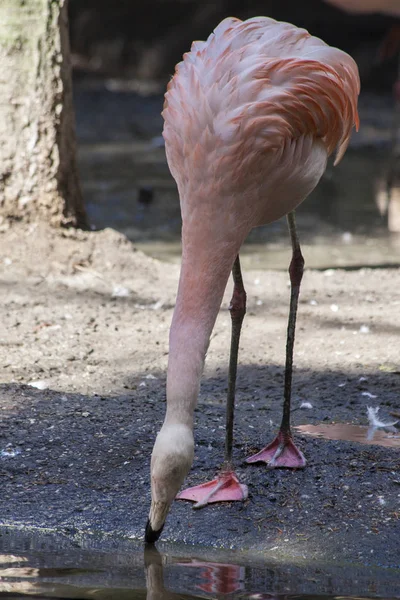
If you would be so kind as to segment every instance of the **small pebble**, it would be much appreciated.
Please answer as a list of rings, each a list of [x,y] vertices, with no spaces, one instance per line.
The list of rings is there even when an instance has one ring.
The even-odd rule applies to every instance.
[[[42,390],[48,389],[50,383],[45,380],[38,380],[36,381],[32,381],[28,383],[28,385],[37,389]]]

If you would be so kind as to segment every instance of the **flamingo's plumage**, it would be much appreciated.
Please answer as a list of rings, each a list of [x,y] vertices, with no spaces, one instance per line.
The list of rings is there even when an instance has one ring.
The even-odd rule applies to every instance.
[[[244,22],[229,17],[220,24],[205,42],[194,42],[191,50],[177,66],[175,75],[168,86],[163,114],[165,121],[164,133],[170,170],[182,188],[200,154],[206,155],[209,166],[223,170],[229,156],[235,152],[242,164],[242,158],[246,156],[251,164],[260,152],[269,160],[271,153],[282,151],[282,139],[296,139],[309,134],[323,140],[329,154],[338,146],[338,161],[345,152],[353,125],[358,124],[357,109],[357,98],[359,91],[358,69],[353,60],[345,53],[329,46],[303,29],[271,19],[259,17]],[[213,152],[218,163],[209,160],[209,152]]]
[[[178,186],[183,220],[182,237],[183,250],[180,282],[171,330],[167,386],[167,414],[152,454],[152,504],[149,520],[149,531],[160,530],[171,503],[190,467],[193,455],[193,417],[206,350],[233,263],[243,241],[252,228],[279,218],[291,211],[313,190],[325,170],[327,158],[337,147],[336,163],[344,155],[354,123],[358,126],[357,104],[359,81],[357,65],[346,53],[330,47],[304,30],[269,18],[257,17],[243,22],[233,18],[223,20],[205,42],[194,42],[190,51],[178,65],[166,93],[163,115],[165,120],[164,135],[169,166]]]

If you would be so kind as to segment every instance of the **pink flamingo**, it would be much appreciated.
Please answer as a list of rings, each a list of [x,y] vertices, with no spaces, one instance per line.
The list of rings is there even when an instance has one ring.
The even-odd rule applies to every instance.
[[[176,303],[171,326],[167,383],[167,405],[165,419],[154,445],[151,462],[151,506],[144,539],[153,544],[161,533],[169,510],[192,464],[194,454],[193,419],[206,352],[228,279],[232,270],[234,287],[231,305],[232,330],[228,393],[225,460],[220,473],[213,481],[182,492],[177,498],[194,500],[197,508],[216,501],[244,500],[247,495],[247,487],[239,483],[232,466],[232,446],[235,385],[240,331],[246,308],[246,297],[240,269],[239,249],[251,229],[287,215],[293,253],[290,266],[291,294],[285,374],[283,418],[277,438],[248,462],[264,461],[271,467],[304,467],[305,459],[293,442],[290,427],[290,406],[293,348],[298,297],[304,262],[296,232],[294,210],[316,186],[325,169],[328,157],[337,147],[336,164],[343,157],[354,124],[358,125],[357,102],[359,79],[357,66],[351,57],[292,25],[263,17],[243,21],[233,18],[223,20],[205,42],[195,42],[179,64],[167,90],[163,113],[166,150],[169,166],[178,186],[182,216],[182,263]]]

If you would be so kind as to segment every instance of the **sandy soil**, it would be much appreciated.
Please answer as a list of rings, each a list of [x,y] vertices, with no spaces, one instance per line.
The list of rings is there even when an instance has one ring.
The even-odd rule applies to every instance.
[[[42,226],[18,226],[1,233],[0,301],[0,453],[0,521],[5,524],[51,528],[68,533],[94,531],[142,539],[149,503],[148,465],[152,444],[163,417],[169,328],[180,267],[148,258],[116,231],[55,233]],[[240,478],[249,485],[250,498],[246,503],[211,507],[195,513],[187,503],[175,503],[162,539],[226,548],[237,547],[268,556],[362,562],[399,568],[400,467],[399,450],[345,441],[327,441],[299,435],[297,439],[309,462],[305,471],[269,471],[264,467],[244,467],[243,458],[270,440],[280,420],[286,323],[289,295],[286,272],[250,271],[244,273],[249,305],[242,336],[238,385],[235,457]],[[399,411],[399,355],[400,270],[382,269],[307,271],[302,289],[295,353],[293,420],[296,425],[339,422],[367,425],[367,406],[380,406],[380,417],[388,420],[390,412]],[[212,477],[223,456],[226,373],[230,331],[229,288],[211,341],[197,415],[195,464],[187,481],[193,484]],[[311,403],[312,408],[299,408],[303,402]]]

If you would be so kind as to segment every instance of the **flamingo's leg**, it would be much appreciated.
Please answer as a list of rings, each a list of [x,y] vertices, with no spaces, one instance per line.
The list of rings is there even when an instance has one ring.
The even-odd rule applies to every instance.
[[[293,210],[287,217],[292,246],[292,258],[289,269],[291,285],[291,295],[287,334],[286,356],[283,411],[281,426],[277,436],[271,443],[258,453],[248,458],[246,463],[265,462],[271,467],[303,468],[307,463],[302,453],[295,445],[293,441],[290,424],[291,391],[292,385],[293,353],[298,300],[304,267],[304,260],[301,251],[296,229],[295,214]]]
[[[213,481],[187,489],[178,494],[177,499],[188,500],[196,502],[193,508],[201,508],[210,503],[222,501],[246,500],[248,492],[247,486],[239,483],[238,479],[233,470],[232,461],[233,435],[234,411],[238,354],[241,329],[246,310],[246,293],[244,288],[240,265],[239,255],[238,254],[232,269],[234,288],[229,310],[231,315],[232,326],[227,397],[226,422],[225,461],[220,474]]]
[[[235,398],[237,371],[239,344],[242,325],[246,311],[246,293],[244,287],[240,264],[239,255],[238,255],[233,266],[232,272],[234,283],[233,293],[229,308],[230,312],[232,325],[229,367],[227,400],[226,415],[226,432],[225,455],[225,468],[232,469],[233,430]]]

